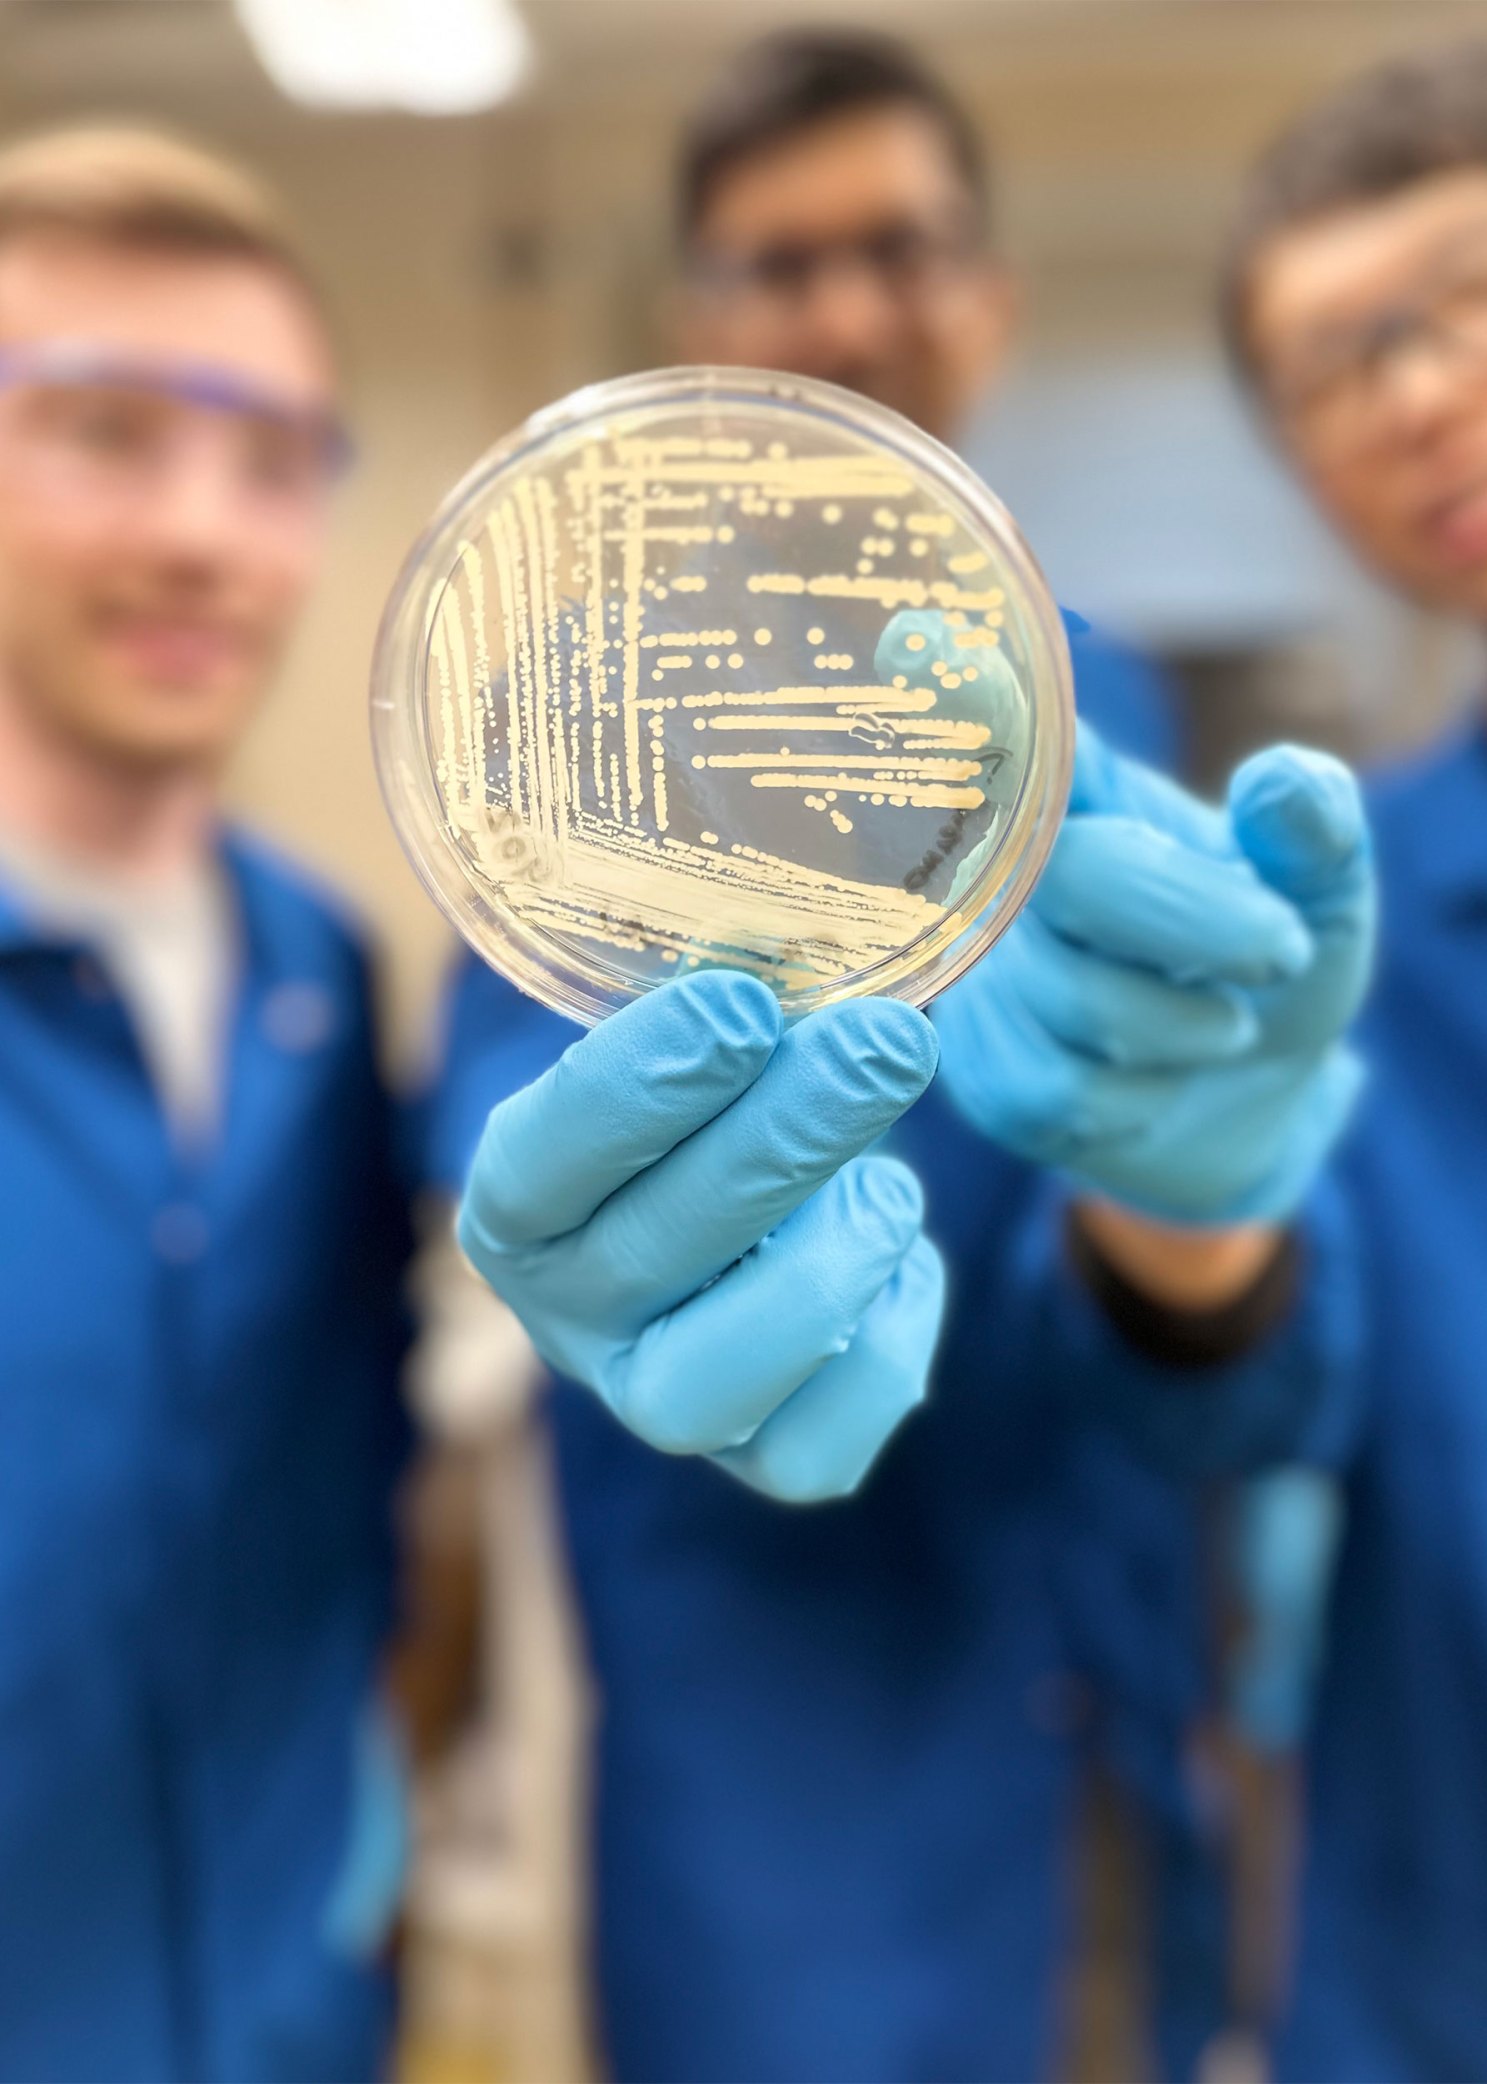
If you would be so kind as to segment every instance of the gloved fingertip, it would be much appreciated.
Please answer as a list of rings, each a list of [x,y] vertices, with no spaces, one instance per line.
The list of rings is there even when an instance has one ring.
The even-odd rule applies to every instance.
[[[669,1012],[681,1004],[698,1017],[719,1042],[729,1049],[752,1049],[763,1043],[772,1047],[782,1031],[783,1022],[778,999],[759,978],[741,970],[721,968],[701,970],[669,981],[654,992],[647,1003],[666,1004]]]
[[[1292,912],[1276,920],[1272,955],[1278,977],[1285,980],[1294,979],[1310,968],[1315,958],[1315,942],[1301,919]]]
[[[1243,763],[1230,781],[1229,802],[1235,837],[1246,855],[1272,884],[1295,894],[1307,895],[1355,863],[1368,835],[1359,786],[1350,769],[1329,755],[1292,744],[1263,750]]]
[[[885,1155],[871,1155],[855,1163],[847,1180],[850,1200],[857,1215],[875,1218],[898,1244],[905,1251],[919,1232],[924,1212],[923,1190],[916,1175],[905,1163]]]
[[[942,1305],[947,1285],[945,1263],[937,1247],[921,1232],[911,1243],[894,1277],[902,1291],[911,1294],[919,1305],[931,1305],[937,1310]]]
[[[1255,1042],[1260,1032],[1259,1017],[1250,998],[1238,992],[1215,994],[1201,1033],[1201,1040],[1215,1060],[1227,1060],[1243,1055]]]
[[[907,1101],[918,1096],[931,1082],[938,1064],[939,1040],[933,1024],[923,1012],[905,1001],[882,997],[842,1000],[813,1017],[830,1020],[858,1063],[872,1072],[885,1089],[901,1093]]]

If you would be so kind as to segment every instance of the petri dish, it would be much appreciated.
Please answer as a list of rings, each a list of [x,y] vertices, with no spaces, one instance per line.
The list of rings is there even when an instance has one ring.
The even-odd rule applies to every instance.
[[[767,981],[791,1016],[849,994],[886,993],[924,1004],[983,954],[1016,915],[1044,864],[1067,799],[1074,733],[1071,667],[1061,619],[1035,561],[1006,509],[959,459],[894,412],[827,383],[753,370],[689,366],[589,387],[542,411],[494,447],[451,493],[407,559],[383,616],[372,672],[373,739],[381,787],[400,840],[427,889],[469,944],[522,990],[587,1025],[669,978],[707,965],[743,968]]]

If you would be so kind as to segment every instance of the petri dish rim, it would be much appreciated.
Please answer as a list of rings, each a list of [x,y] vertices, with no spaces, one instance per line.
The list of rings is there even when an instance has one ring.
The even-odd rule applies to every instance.
[[[465,941],[527,994],[586,1026],[653,988],[594,955],[579,960],[569,946],[496,905],[443,820],[428,729],[428,670],[433,631],[441,602],[472,532],[471,516],[484,516],[498,483],[516,476],[529,459],[631,415],[740,403],[837,423],[854,436],[892,454],[977,536],[989,539],[1012,581],[1006,609],[1016,616],[1039,698],[1030,702],[1031,748],[1005,833],[982,877],[963,901],[894,952],[861,969],[778,995],[787,1019],[843,997],[878,992],[924,1006],[975,963],[1011,923],[1038,879],[1057,833],[1069,791],[1075,745],[1072,670],[1064,626],[1035,555],[1003,503],[956,454],[890,409],[825,381],[752,368],[675,366],[587,386],[539,410],[486,451],[452,488],[405,558],[380,621],[373,659],[371,714],[374,760],[382,797],[405,853],[430,897]]]

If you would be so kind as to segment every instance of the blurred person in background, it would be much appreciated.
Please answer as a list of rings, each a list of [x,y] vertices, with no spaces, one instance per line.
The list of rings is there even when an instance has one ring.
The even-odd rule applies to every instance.
[[[1481,711],[1375,783],[1371,799],[1385,909],[1380,978],[1364,1034],[1374,1073],[1366,1104],[1343,1155],[1342,1180],[1369,1279],[1342,1397],[1355,1400],[1342,1532],[1328,1601],[1331,1544],[1308,1544],[1294,1573],[1261,1543],[1240,1551],[1240,1589],[1258,1613],[1326,1606],[1328,1624],[1311,1742],[1298,1952],[1273,2064],[1281,2079],[1462,2078],[1487,2075],[1487,1549],[1487,1410],[1481,1388],[1487,1357],[1487,1104],[1487,744]],[[1223,315],[1234,360],[1303,486],[1362,563],[1413,603],[1487,629],[1487,44],[1439,49],[1365,74],[1298,119],[1253,170],[1227,261]]]
[[[394,1176],[390,1111],[375,1063],[366,963],[357,935],[305,876],[223,822],[217,792],[224,763],[261,702],[320,561],[334,481],[343,459],[334,353],[317,293],[272,206],[245,175],[152,132],[86,130],[44,135],[0,154],[0,1218],[0,2074],[15,2079],[370,2078],[388,2059],[391,1990],[376,1958],[397,1894],[394,1743],[377,1707],[379,1651],[390,1614],[390,1491],[398,1463],[404,1213]]]
[[[950,1314],[932,1402],[856,1497],[819,1514],[781,1512],[765,1456],[721,1458],[743,1486],[689,1460],[645,1455],[586,1390],[559,1383],[550,1404],[569,1557],[600,1699],[593,1834],[596,1978],[602,2040],[620,2078],[1030,2077],[1056,2064],[1086,1682],[1108,1707],[1111,1745],[1178,1845],[1194,1830],[1177,1737],[1196,1700],[1201,1622],[1190,1502],[1107,1435],[1071,1429],[1045,1387],[1036,1324],[1048,1257],[1063,1250],[1049,1163],[1079,1171],[1080,1080],[1107,1040],[1154,1111],[1170,1105],[1189,1041],[1198,1061],[1245,1045],[1214,1002],[1196,1022],[1137,983],[1050,972],[1033,923],[1004,960],[1027,960],[1031,1007],[1014,1044],[963,1020],[956,1046],[1002,1066],[1018,1111],[992,1148],[934,1091],[902,1123],[899,1144],[927,1188],[930,1230],[950,1260]],[[823,33],[774,36],[740,55],[689,125],[679,158],[680,351],[689,358],[777,367],[849,385],[952,440],[1008,351],[1016,291],[992,247],[983,152],[969,118],[909,51],[879,37]],[[1107,1207],[1085,1252],[1176,1311],[1192,1355],[1260,1339],[1289,1303],[1288,1257],[1266,1224],[1208,1240]],[[574,1033],[472,961],[456,982],[431,1169],[454,1192],[464,1177],[491,1099]],[[1171,722],[1151,674],[1070,620],[1080,707],[1118,743],[1161,761],[1173,753]],[[1075,807],[1194,836],[1179,792],[1137,781],[1091,742]],[[1185,2069],[1217,2015],[1221,1946],[1210,1932],[1167,1992],[1169,2061]],[[1177,854],[1108,884],[1126,923],[1164,915]],[[1217,1220],[1229,1204],[1204,1198],[1201,1149],[1194,1189],[1155,1196],[1159,1214]],[[473,1175],[474,1258],[505,1293],[503,1251],[478,1247],[486,1152]],[[1293,1138],[1300,1180],[1346,1109],[1342,1095],[1319,1107],[1327,1131]],[[548,1301],[534,1316],[550,1358],[577,1350]],[[1114,914],[1061,922],[1096,945],[1112,935]],[[1174,1931],[1218,1915],[1207,1895],[1184,1903]],[[1275,794],[1298,802],[1314,781],[1301,769]],[[537,1098],[553,1155],[564,1132]],[[1103,879],[1091,859],[1075,879],[1086,892]],[[1187,982],[1207,976],[1208,954],[1193,954]],[[1315,886],[1331,890],[1325,836]],[[1176,1118],[1198,1137],[1199,1107]]]
[[[1373,1073],[1362,1108],[1315,1205],[1332,1204],[1331,1228],[1311,1221],[1289,1277],[1335,1325],[1329,1360],[1301,1407],[1279,1343],[1191,1375],[1184,1403],[1149,1366],[1151,1328],[1066,1289],[1049,1314],[1049,1372],[1098,1387],[1112,1412],[1168,1470],[1206,1477],[1249,1471],[1229,1559],[1239,1629],[1232,1713],[1306,1737],[1298,1901],[1270,1906],[1290,1958],[1274,1999],[1269,2071],[1281,2080],[1464,2079],[1487,2075],[1487,1591],[1484,1265],[1487,1261],[1487,970],[1487,744],[1480,705],[1445,737],[1374,778],[1369,797],[1383,909],[1378,982],[1360,1034]],[[1303,486],[1358,559],[1410,602],[1487,630],[1487,44],[1439,48],[1366,73],[1299,117],[1253,168],[1223,271],[1223,320],[1236,368]],[[1249,1699],[1244,1668],[1254,1642],[1268,1638],[1289,1656],[1288,1700]]]

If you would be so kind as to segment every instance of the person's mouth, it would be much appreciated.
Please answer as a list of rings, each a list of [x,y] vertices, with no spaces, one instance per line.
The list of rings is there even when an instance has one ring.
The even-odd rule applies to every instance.
[[[1455,570],[1465,570],[1487,561],[1487,474],[1433,501],[1422,514],[1421,533],[1430,554]]]
[[[151,680],[191,685],[213,680],[240,661],[243,640],[235,627],[219,618],[168,612],[116,612],[103,617],[102,634],[109,649],[136,673]]]

